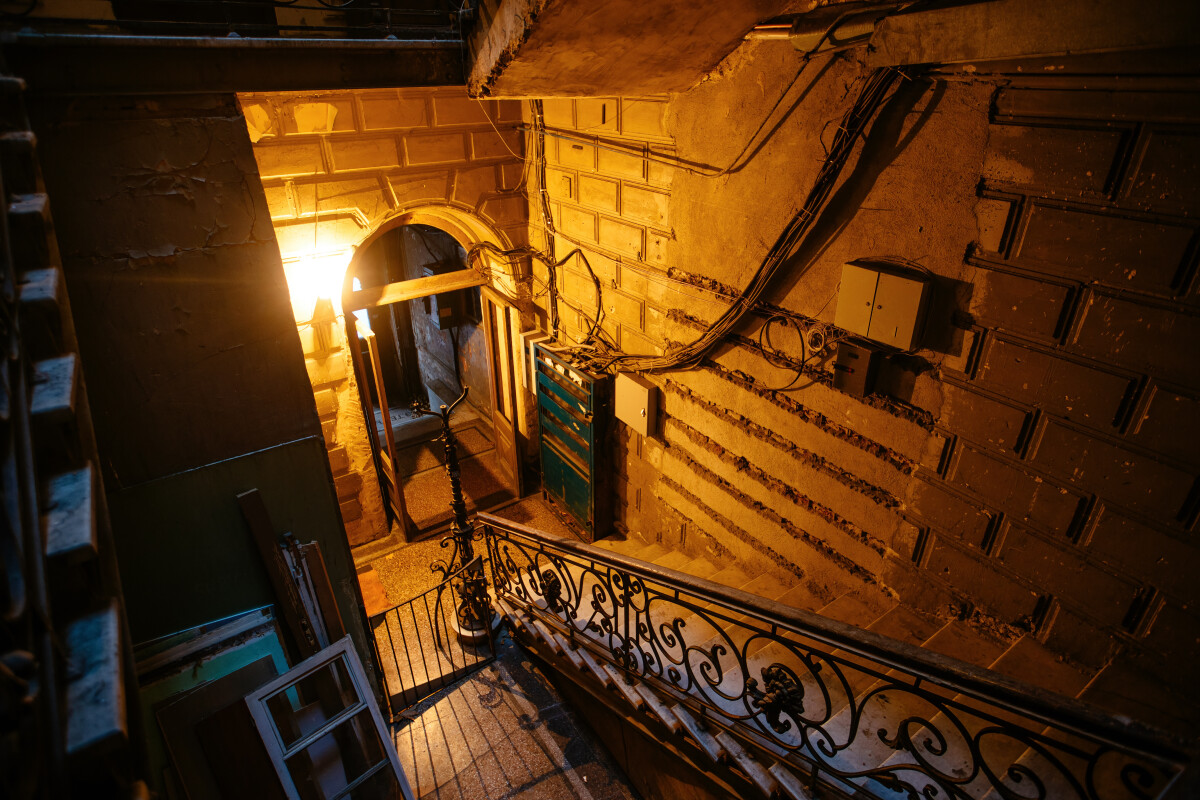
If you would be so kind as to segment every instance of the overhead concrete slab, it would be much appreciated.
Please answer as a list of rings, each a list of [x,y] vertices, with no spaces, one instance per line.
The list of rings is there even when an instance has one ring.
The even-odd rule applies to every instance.
[[[737,47],[754,26],[781,14],[804,12],[817,5],[810,0],[740,0],[699,5],[685,0],[661,0],[652,4],[637,0],[609,0],[589,3],[566,0],[487,0],[481,5],[479,22],[471,39],[473,59],[468,82],[470,94],[501,97],[539,97],[614,94],[633,96],[685,90],[714,68]]]

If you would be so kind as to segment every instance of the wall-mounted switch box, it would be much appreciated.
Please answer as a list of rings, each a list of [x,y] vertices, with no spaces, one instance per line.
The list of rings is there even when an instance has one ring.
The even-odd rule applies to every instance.
[[[615,383],[615,414],[618,419],[643,436],[651,435],[657,412],[657,387],[647,380],[632,373],[618,373]]]
[[[872,392],[879,360],[878,352],[866,347],[859,346],[844,340],[837,345],[837,353],[834,365],[834,388],[858,397],[863,397]]]
[[[914,270],[909,270],[889,264],[865,261],[844,264],[834,323],[837,327],[903,351],[912,351],[919,343],[919,339],[930,292],[930,283],[928,277]]]
[[[537,328],[519,333],[521,344],[521,363],[522,385],[531,393],[536,393],[537,382],[536,377],[537,372],[536,365],[535,349],[536,345],[550,341],[551,337]]]

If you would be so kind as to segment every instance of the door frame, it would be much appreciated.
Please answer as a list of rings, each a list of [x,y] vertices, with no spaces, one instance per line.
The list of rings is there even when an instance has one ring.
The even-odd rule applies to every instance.
[[[364,361],[358,342],[356,311],[473,287],[483,287],[492,292],[516,312],[511,299],[496,283],[516,287],[514,276],[501,269],[495,269],[492,283],[481,271],[470,268],[438,275],[395,282],[356,291],[353,287],[357,261],[353,258],[345,273],[342,298],[346,339],[359,389],[361,409],[373,452],[377,478],[388,517],[399,522],[404,539],[409,542],[417,532],[405,504],[401,482],[395,471],[394,445],[389,446],[387,458],[391,463],[391,476],[385,476],[384,442],[380,442],[374,424],[374,399],[370,397]],[[450,235],[469,252],[475,241],[487,241],[503,248],[504,244],[497,234],[476,238],[463,236],[470,230],[482,226],[479,220],[458,218],[463,212],[446,208],[406,213],[395,217],[379,227],[358,246],[357,251],[361,252],[384,233],[404,225],[427,224]],[[515,454],[513,490],[520,496],[521,463],[517,421],[514,410],[512,428],[503,432],[512,442],[505,452]],[[493,397],[497,396],[496,371],[492,362],[493,347],[499,346],[489,326],[485,326],[489,358],[489,387]],[[513,371],[509,369],[510,396],[515,398],[521,387]],[[493,418],[493,438],[498,435]],[[394,487],[394,493],[389,493],[389,486]]]

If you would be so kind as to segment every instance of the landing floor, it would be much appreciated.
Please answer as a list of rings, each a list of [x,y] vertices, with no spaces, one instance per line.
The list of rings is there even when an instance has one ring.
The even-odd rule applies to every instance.
[[[562,700],[553,687],[509,637],[503,635],[497,660],[442,692],[413,707],[405,716],[411,720],[394,726],[393,733],[399,757],[416,797],[422,800],[625,800],[639,797],[591,731]]]

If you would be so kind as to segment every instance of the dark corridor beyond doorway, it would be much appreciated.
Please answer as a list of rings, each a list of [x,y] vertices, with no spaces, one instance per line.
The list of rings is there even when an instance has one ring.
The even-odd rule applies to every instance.
[[[490,508],[512,497],[495,461],[490,402],[490,374],[485,327],[480,324],[480,296],[477,287],[380,306],[356,313],[364,364],[370,364],[365,337],[368,330],[374,334],[384,392],[376,386],[373,370],[366,369],[364,377],[372,398],[376,441],[383,441],[386,425],[390,425],[396,450],[395,474],[417,533],[433,530],[449,522],[449,486],[443,469],[445,460],[442,443],[433,441],[438,434],[437,420],[413,417],[409,409],[414,400],[434,409],[452,403],[465,387],[470,392],[451,420],[459,448],[464,491],[470,510]],[[383,233],[356,259],[355,288],[369,288],[466,269],[466,252],[454,238],[433,226],[404,225]],[[387,413],[382,410],[381,397],[387,399]]]

